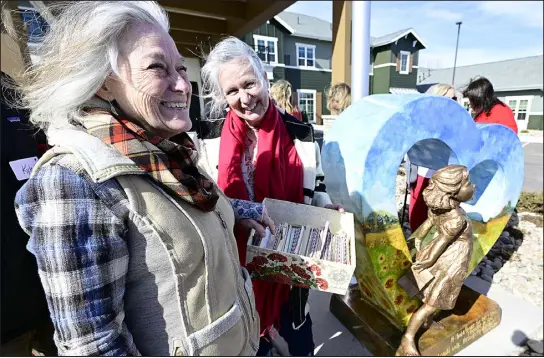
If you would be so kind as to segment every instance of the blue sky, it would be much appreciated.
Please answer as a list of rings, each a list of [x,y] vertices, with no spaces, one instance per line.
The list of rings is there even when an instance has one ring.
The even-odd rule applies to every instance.
[[[376,1],[372,1],[371,6],[371,36],[380,36],[406,28],[413,28],[427,45],[426,49],[420,52],[420,67],[442,68],[453,67],[457,30],[455,22],[462,21],[457,64],[459,66],[496,61],[543,54],[543,1],[537,1]],[[332,1],[298,1],[286,10],[318,17],[332,22]]]

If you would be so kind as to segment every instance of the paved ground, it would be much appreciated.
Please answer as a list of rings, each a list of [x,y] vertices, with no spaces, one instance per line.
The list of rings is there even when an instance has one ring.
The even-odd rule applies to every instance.
[[[505,356],[510,355],[524,345],[527,338],[535,334],[543,326],[542,309],[509,293],[497,285],[492,285],[476,277],[471,276],[466,280],[465,284],[476,291],[482,293],[500,304],[502,311],[502,317],[500,325],[457,354],[457,356]],[[310,290],[310,301],[311,315],[313,324],[314,340],[316,347],[314,352],[315,356],[373,356],[347,329],[329,310],[329,306],[331,294]],[[287,346],[280,337],[278,342],[284,355],[288,355]]]
[[[524,191],[534,192],[543,190],[543,155],[544,145],[541,143],[523,143],[525,158],[525,166],[523,190]]]

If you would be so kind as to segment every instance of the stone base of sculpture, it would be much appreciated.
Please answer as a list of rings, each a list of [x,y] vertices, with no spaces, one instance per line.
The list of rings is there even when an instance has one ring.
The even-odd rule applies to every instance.
[[[456,304],[453,310],[439,312],[434,318],[434,322],[427,330],[421,329],[416,338],[417,345],[422,356],[451,356],[457,353],[496,327],[501,321],[501,309],[496,302],[463,285]],[[363,299],[358,288],[354,286],[345,296],[335,295],[331,296],[330,310],[341,323],[375,356],[400,356],[404,355],[399,347],[404,332],[391,323],[375,308]]]

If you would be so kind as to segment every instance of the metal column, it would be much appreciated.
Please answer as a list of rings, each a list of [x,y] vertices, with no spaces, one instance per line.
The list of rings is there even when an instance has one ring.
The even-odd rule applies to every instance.
[[[351,71],[351,77],[352,103],[364,97],[369,95],[369,84],[370,80],[369,76],[370,58],[370,12],[371,1],[352,1],[352,18]]]

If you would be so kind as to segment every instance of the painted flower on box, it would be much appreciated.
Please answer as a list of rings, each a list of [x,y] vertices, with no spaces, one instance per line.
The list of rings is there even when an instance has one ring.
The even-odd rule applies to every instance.
[[[277,253],[272,253],[267,255],[262,254],[254,256],[251,262],[249,262],[246,266],[253,279],[263,279],[280,283],[298,286],[300,287],[327,290],[329,286],[329,282],[323,278],[317,277],[322,274],[320,267],[315,264],[309,265],[303,261],[298,261]]]
[[[288,258],[280,254],[276,253],[271,253],[273,254],[269,254],[268,257],[269,259],[275,261],[286,262]]]

